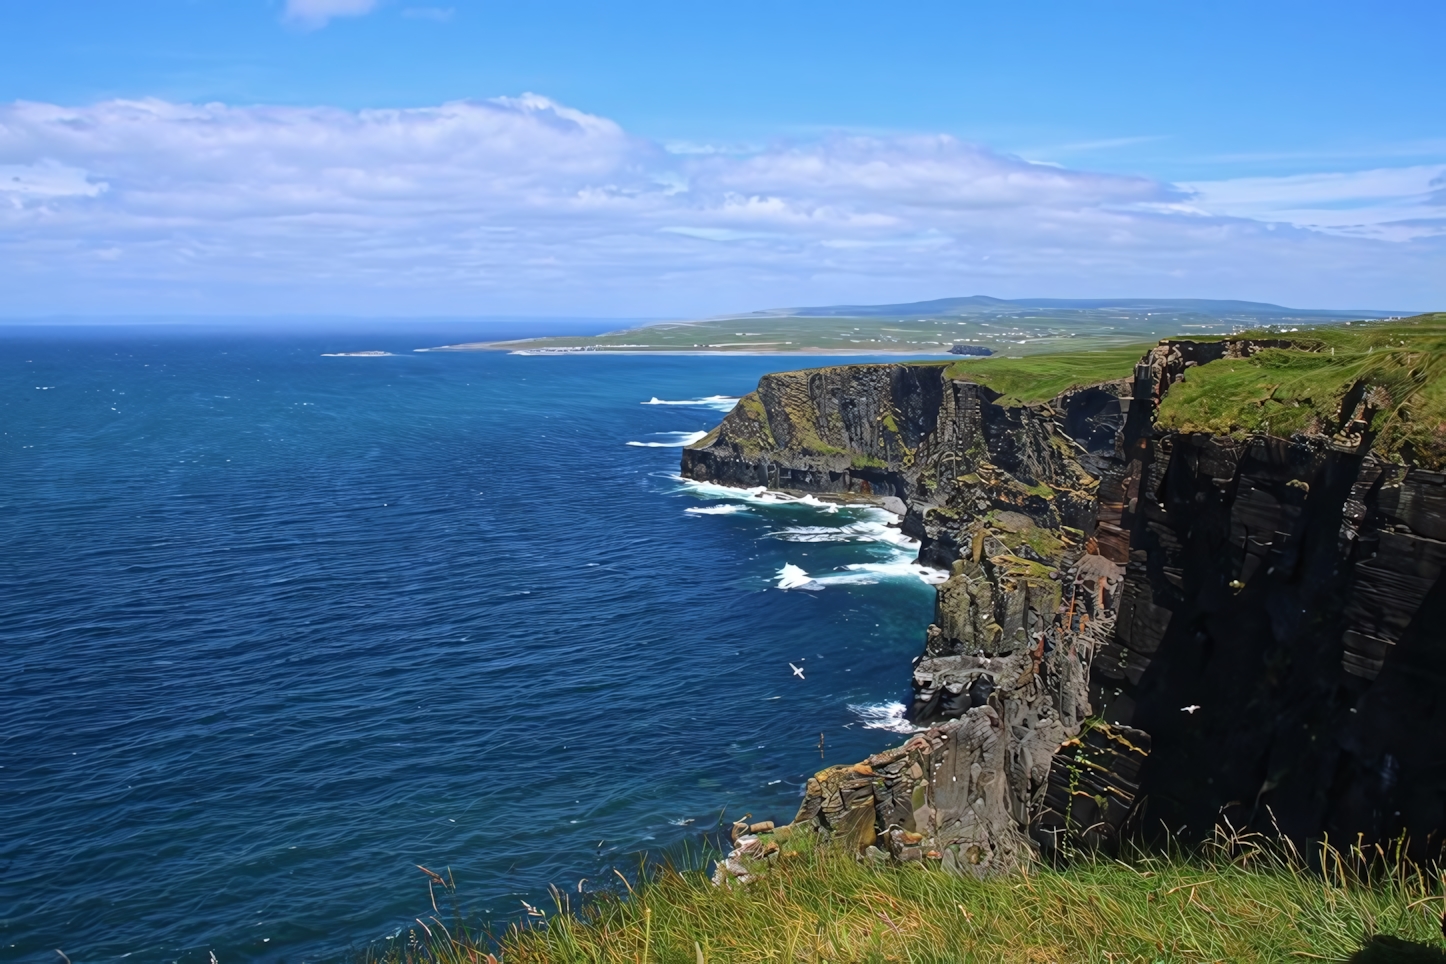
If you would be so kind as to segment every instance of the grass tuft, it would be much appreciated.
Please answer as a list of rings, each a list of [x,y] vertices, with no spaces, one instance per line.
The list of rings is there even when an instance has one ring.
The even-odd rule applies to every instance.
[[[1384,851],[1339,853],[1326,847],[1309,862],[1289,848],[1247,837],[1225,838],[1190,856],[1176,848],[1119,859],[1102,855],[1080,855],[1065,869],[1037,868],[1025,875],[978,879],[954,876],[932,866],[875,866],[823,847],[777,862],[766,874],[747,886],[717,887],[700,871],[658,866],[628,892],[597,896],[575,915],[562,906],[544,922],[509,928],[495,948],[503,964],[654,964],[712,962],[1001,962],[1005,964],[1163,962],[1256,962],[1378,960],[1369,953],[1394,946],[1384,935],[1416,945],[1411,951],[1440,956],[1443,876]],[[392,951],[387,961],[479,964],[487,960],[483,946],[439,937]]]

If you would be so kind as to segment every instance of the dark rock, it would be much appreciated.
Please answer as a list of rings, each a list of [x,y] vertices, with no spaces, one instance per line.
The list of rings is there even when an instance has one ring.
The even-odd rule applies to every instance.
[[[920,562],[948,570],[913,678],[912,720],[935,728],[870,761],[871,773],[833,767],[810,780],[796,820],[860,851],[872,845],[895,856],[916,850],[961,873],[981,873],[1010,868],[1029,847],[1100,846],[1165,825],[1187,837],[1206,838],[1223,815],[1236,829],[1281,830],[1297,840],[1389,840],[1405,834],[1418,858],[1446,832],[1446,519],[1446,475],[1375,459],[1364,422],[1349,443],[1322,435],[1223,437],[1155,432],[1158,400],[1189,368],[1283,344],[1267,340],[1228,339],[1217,342],[1168,341],[1145,354],[1131,379],[1071,390],[1045,404],[1006,406],[984,385],[946,378],[944,364],[847,366],[766,376],[703,444],[683,451],[685,477],[897,502],[904,532],[921,541]],[[919,843],[883,845],[896,830],[924,835]],[[1092,713],[1104,724],[1081,729]]]
[[[1446,953],[1440,948],[1387,935],[1375,935],[1367,939],[1363,947],[1348,959],[1348,964],[1446,964]]]

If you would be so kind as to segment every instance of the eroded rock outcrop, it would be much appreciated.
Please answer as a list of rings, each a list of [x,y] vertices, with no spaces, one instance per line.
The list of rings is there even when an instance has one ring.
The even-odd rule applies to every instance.
[[[913,676],[912,720],[928,728],[894,751],[816,775],[793,824],[889,860],[936,860],[964,872],[1011,869],[1035,847],[1106,844],[1125,832],[1207,834],[1224,813],[1237,827],[1275,824],[1296,838],[1389,838],[1404,832],[1426,849],[1446,826],[1446,731],[1439,723],[1446,666],[1446,475],[1380,460],[1370,453],[1368,398],[1345,398],[1337,422],[1312,435],[1227,437],[1157,432],[1153,420],[1161,398],[1193,368],[1283,344],[1240,339],[1215,342],[1166,341],[1143,357],[1131,378],[1068,391],[1045,403],[1005,405],[1000,394],[934,364],[848,366],[766,376],[712,434],[682,455],[685,476],[729,484],[900,499],[906,532],[921,540],[920,561],[947,571]],[[755,851],[769,847],[767,832],[748,836]]]
[[[1089,665],[1108,636],[1121,593],[1123,571],[1094,541],[1098,472],[1124,462],[1120,448],[1129,409],[1129,380],[1069,392],[1044,405],[1008,406],[987,386],[948,378],[942,365],[847,366],[769,376],[701,443],[684,451],[683,473],[695,479],[829,494],[896,498],[905,511],[904,530],[921,541],[920,561],[951,572],[937,591],[935,618],[914,671],[911,718],[931,727],[900,748],[861,765],[824,771],[810,782],[797,820],[866,852],[870,848],[898,859],[936,859],[950,867],[981,873],[1012,868],[1030,852],[1029,833],[1047,806],[1052,761],[1060,745],[1079,736],[1089,712]],[[739,834],[745,848],[767,847],[768,835]]]

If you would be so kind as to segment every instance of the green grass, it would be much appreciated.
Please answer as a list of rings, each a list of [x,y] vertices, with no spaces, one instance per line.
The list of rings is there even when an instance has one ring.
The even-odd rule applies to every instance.
[[[1001,402],[1007,405],[1047,401],[1069,389],[1132,376],[1135,365],[1153,344],[1133,344],[1104,350],[1028,356],[1023,358],[994,358],[972,359],[952,363],[945,372],[949,378],[973,380],[1003,394]]]
[[[712,962],[868,962],[1070,964],[1076,963],[1345,961],[1374,933],[1441,946],[1442,876],[1399,862],[1380,860],[1369,883],[1343,872],[1330,851],[1324,876],[1287,851],[1238,841],[1192,856],[1138,856],[1126,862],[1098,856],[1080,858],[1067,870],[1036,869],[1027,874],[979,880],[954,876],[930,866],[876,867],[823,847],[781,860],[748,886],[716,887],[699,871],[656,870],[638,887],[594,899],[578,913],[559,912],[566,900],[530,926],[510,928],[494,949],[505,964],[656,964]],[[389,961],[485,962],[485,948],[443,932],[435,919],[413,945],[385,954]]]
[[[1203,306],[1152,307],[1034,308],[1003,305],[956,306],[948,309],[901,305],[884,315],[872,310],[859,315],[780,310],[701,320],[659,322],[595,336],[560,336],[449,347],[537,350],[800,353],[943,355],[955,343],[986,346],[999,355],[1018,356],[1113,347],[1155,340],[1183,331],[1230,331],[1250,325],[1271,324],[1277,328],[1305,323],[1312,315],[1260,313],[1244,305],[1200,311]]]
[[[1373,451],[1386,458],[1399,457],[1435,468],[1446,462],[1446,314],[1433,314],[1395,321],[1324,327],[1290,335],[1302,348],[1263,350],[1244,360],[1223,359],[1188,371],[1185,381],[1170,388],[1161,406],[1158,423],[1162,428],[1236,436],[1258,431],[1285,437],[1297,431],[1331,434],[1340,429],[1339,412],[1348,394],[1362,396],[1376,411],[1370,427],[1377,436]]]
[[[1298,431],[1331,435],[1342,429],[1341,403],[1362,397],[1374,410],[1370,426],[1376,437],[1373,449],[1379,455],[1436,468],[1446,466],[1446,314],[1438,313],[1399,320],[1324,326],[1287,333],[1258,331],[1232,337],[1290,338],[1293,348],[1261,350],[1247,359],[1223,359],[1189,370],[1183,382],[1170,387],[1160,408],[1158,422],[1163,429],[1237,436],[1260,432],[1286,437]],[[1152,345],[1138,345],[1091,352],[964,360],[948,365],[948,377],[974,380],[1002,393],[1004,405],[1046,401],[1071,388],[1130,376],[1135,363]]]

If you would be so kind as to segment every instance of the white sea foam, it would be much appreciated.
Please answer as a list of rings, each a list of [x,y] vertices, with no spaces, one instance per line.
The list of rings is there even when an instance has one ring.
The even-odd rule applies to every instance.
[[[816,581],[823,585],[873,584],[888,579],[917,578],[929,585],[937,585],[947,580],[949,573],[917,564],[907,555],[901,553],[891,561],[850,564],[844,567],[844,571],[824,576],[816,577]]]
[[[777,575],[777,589],[807,589],[812,590],[822,587],[801,568],[792,564],[785,564],[779,571]]]
[[[697,407],[704,407],[725,412],[731,411],[738,401],[738,397],[719,395],[714,395],[697,399],[681,400],[663,400],[653,396],[649,401],[641,403],[648,405],[667,405]]]
[[[706,436],[707,431],[698,431],[696,432],[670,432],[652,433],[656,435],[670,437],[668,441],[647,442],[633,441],[628,441],[626,445],[638,447],[683,447],[693,444]]]
[[[749,511],[747,506],[734,504],[727,504],[723,505],[699,507],[691,507],[684,510],[685,514],[700,515],[723,515]]]
[[[919,543],[901,532],[898,528],[877,521],[867,520],[840,526],[798,526],[785,528],[769,534],[774,538],[789,542],[812,543],[884,543],[917,552]]]
[[[885,702],[866,704],[849,704],[847,708],[858,717],[865,728],[880,729],[896,733],[912,733],[921,731],[924,727],[917,727],[907,720],[905,704],[897,702]]]
[[[793,496],[769,490],[764,486],[742,488],[692,480],[676,475],[668,476],[697,495],[707,498],[736,500],[749,504],[764,506],[803,505],[819,509],[831,515],[839,510],[839,505],[822,501],[811,495]]]
[[[394,353],[384,351],[370,350],[368,351],[346,352],[322,353],[322,357],[394,357]]]
[[[897,529],[898,516],[876,506],[828,504],[811,495],[791,496],[759,486],[747,489],[691,480],[672,474],[673,479],[701,498],[730,500],[724,506],[688,508],[685,512],[697,514],[719,514],[742,510],[747,506],[807,506],[832,515],[843,509],[859,520],[833,526],[792,526],[767,534],[782,541],[808,543],[821,542],[872,543],[889,547],[887,559],[852,564],[825,574],[811,575],[794,564],[786,564],[775,577],[777,588],[819,590],[829,586],[874,584],[887,579],[918,579],[932,586],[946,581],[949,573],[914,563],[920,544]]]

